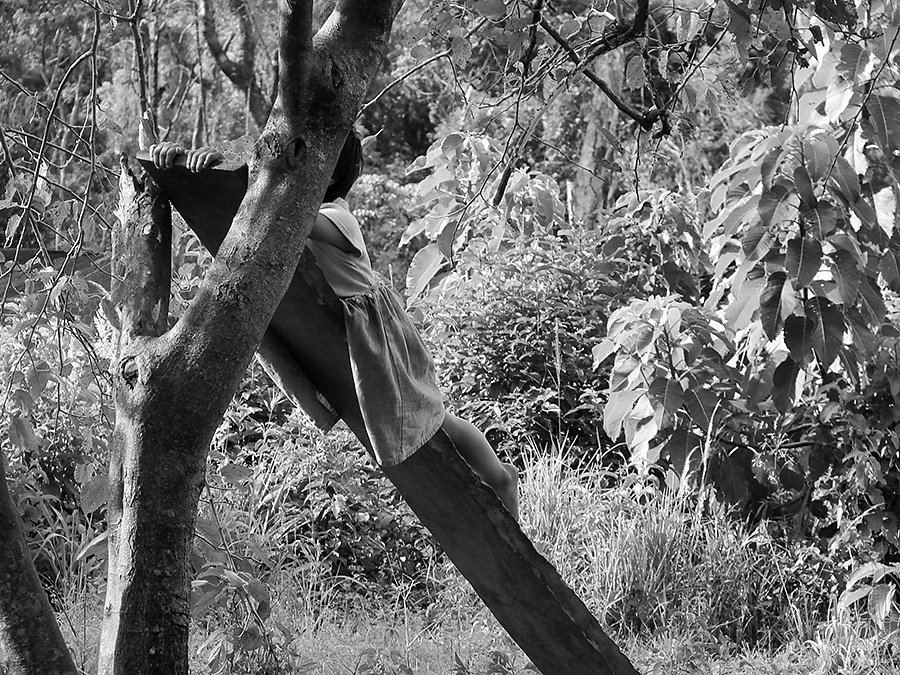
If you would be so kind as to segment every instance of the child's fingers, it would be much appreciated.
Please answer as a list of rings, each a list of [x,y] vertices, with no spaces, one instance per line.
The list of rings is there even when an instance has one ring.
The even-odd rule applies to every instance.
[[[204,160],[204,168],[212,167],[220,163],[224,160],[224,156],[219,152],[212,148],[208,148]]]
[[[162,169],[168,169],[172,167],[177,157],[186,153],[184,147],[173,142],[165,141],[157,144],[151,145],[148,151],[155,166]]]
[[[193,172],[197,172],[215,165],[221,161],[223,157],[220,153],[213,149],[208,147],[202,147],[189,153],[186,163],[187,168]]]
[[[155,144],[150,146],[149,151],[153,164],[158,168],[164,168],[162,162],[162,152],[164,148],[163,144]]]
[[[180,155],[184,154],[185,150],[182,146],[175,144],[171,144],[164,150],[164,161],[166,169],[171,168],[174,164],[176,158]]]

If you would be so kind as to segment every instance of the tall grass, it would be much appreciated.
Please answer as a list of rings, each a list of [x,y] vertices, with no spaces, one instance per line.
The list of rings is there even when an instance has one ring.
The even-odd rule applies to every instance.
[[[764,522],[750,530],[731,517],[707,495],[701,499],[687,490],[667,492],[629,473],[570,463],[564,446],[545,449],[533,447],[522,457],[521,514],[523,529],[584,600],[642,672],[802,673],[858,675],[899,671],[891,635],[857,615],[834,611],[833,591],[807,582],[816,570],[802,569],[802,551],[775,542]],[[298,513],[280,482],[296,483],[315,473],[322,462],[349,480],[362,458],[340,436],[311,440],[310,447],[281,445],[278,463],[264,457],[230,497],[218,500],[219,518],[250,541],[265,542],[269,563],[258,573],[272,598],[267,657],[236,659],[222,673],[378,673],[479,675],[483,673],[523,673],[528,661],[483,607],[466,582],[442,555],[432,555],[418,573],[428,579],[409,578],[398,568],[391,583],[373,593],[372,583],[336,573],[319,533],[295,530]],[[66,599],[72,644],[82,655],[92,653],[99,610],[99,587],[74,581]],[[208,642],[218,629],[238,630],[248,614],[233,602],[195,624],[194,648]],[[207,647],[196,655],[192,672],[208,673]],[[387,497],[383,508],[406,514],[405,508]],[[235,541],[231,541],[232,555],[252,556]],[[61,535],[84,541],[85,536],[60,528]],[[69,569],[75,581],[92,571]],[[422,586],[431,589],[423,602]],[[90,564],[76,560],[65,565]]]

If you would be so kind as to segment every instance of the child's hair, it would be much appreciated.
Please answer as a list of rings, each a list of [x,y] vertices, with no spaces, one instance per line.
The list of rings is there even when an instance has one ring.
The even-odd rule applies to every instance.
[[[362,171],[363,165],[363,158],[360,138],[355,130],[351,130],[342,148],[332,175],[332,183],[326,191],[324,201],[331,202],[338,198],[345,198]]]

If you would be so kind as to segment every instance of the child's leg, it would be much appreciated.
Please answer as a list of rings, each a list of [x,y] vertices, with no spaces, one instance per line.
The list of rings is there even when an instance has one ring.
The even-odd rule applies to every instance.
[[[518,475],[514,466],[501,462],[483,434],[471,423],[448,412],[442,427],[450,437],[461,455],[472,468],[495,492],[513,516],[518,520],[518,498],[517,491]]]

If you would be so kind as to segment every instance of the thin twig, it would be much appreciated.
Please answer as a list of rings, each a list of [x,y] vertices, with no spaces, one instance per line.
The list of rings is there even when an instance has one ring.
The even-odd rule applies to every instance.
[[[532,10],[531,26],[530,31],[530,41],[527,49],[522,59],[523,68],[522,75],[523,80],[527,79],[531,64],[535,57],[537,44],[537,31],[542,19],[543,0],[535,0]]]
[[[406,71],[406,72],[399,76],[389,83],[372,99],[363,105],[357,114],[357,120],[366,110],[373,105],[389,91],[420,70],[441,58],[448,57],[452,54],[452,47],[436,54]]]
[[[5,133],[2,127],[0,127],[0,148],[2,148],[4,159],[9,167],[11,175],[15,178],[17,175],[16,168],[9,148],[5,137]]]
[[[640,125],[644,130],[650,130],[658,119],[662,116],[662,111],[658,109],[651,110],[646,113],[640,113],[618,96],[608,85],[604,80],[591,70],[585,68],[584,76],[596,85],[609,99],[616,107]],[[545,18],[539,23],[546,33],[563,48],[571,61],[577,66],[582,65],[583,61],[568,41],[551,26]]]

